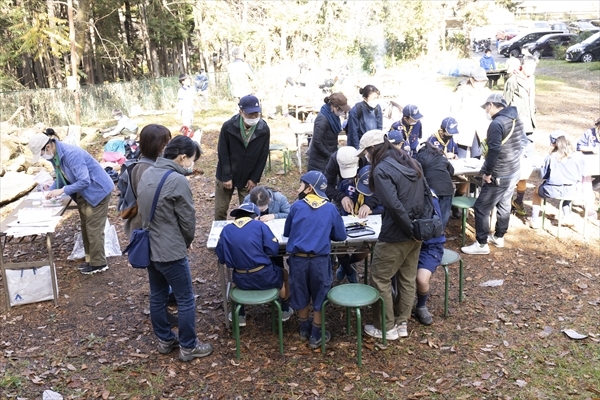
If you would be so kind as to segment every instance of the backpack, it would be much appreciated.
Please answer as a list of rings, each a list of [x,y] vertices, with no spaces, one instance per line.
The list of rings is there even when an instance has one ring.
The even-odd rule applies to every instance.
[[[117,208],[120,217],[125,220],[130,219],[136,216],[138,211],[137,206],[137,199],[131,183],[131,174],[135,166],[140,162],[152,164],[152,162],[144,160],[140,161],[134,159],[126,161],[121,167],[121,170],[118,177],[117,186],[119,192],[119,196]]]

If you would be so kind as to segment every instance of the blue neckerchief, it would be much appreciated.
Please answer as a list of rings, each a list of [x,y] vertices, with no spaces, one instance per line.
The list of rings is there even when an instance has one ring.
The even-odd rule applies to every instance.
[[[327,104],[325,104],[320,108],[320,113],[324,115],[327,119],[333,132],[337,134],[337,133],[341,132],[342,128],[341,125],[340,118],[331,111],[331,107]]]

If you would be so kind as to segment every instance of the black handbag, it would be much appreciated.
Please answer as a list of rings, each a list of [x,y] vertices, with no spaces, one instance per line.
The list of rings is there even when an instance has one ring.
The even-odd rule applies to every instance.
[[[131,235],[130,242],[123,252],[123,255],[127,254],[129,263],[131,264],[133,268],[147,268],[150,264],[150,240],[148,228],[141,228],[133,231]],[[175,171],[170,170],[164,174],[157,188],[153,201],[148,226],[149,226],[152,221],[158,201],[159,194],[166,179],[170,173]]]
[[[423,218],[412,220],[412,230],[414,239],[421,241],[429,240],[442,235],[443,233],[443,226],[441,218],[436,211],[433,201],[431,191],[426,182],[424,182],[425,207],[423,216],[431,216],[428,218]]]

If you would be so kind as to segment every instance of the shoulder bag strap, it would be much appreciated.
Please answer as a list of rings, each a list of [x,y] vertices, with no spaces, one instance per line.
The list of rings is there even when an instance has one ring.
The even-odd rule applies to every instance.
[[[151,212],[148,224],[150,224],[153,218],[157,204],[160,192],[167,177],[173,172],[175,171],[172,170],[168,170],[163,176],[157,188],[153,201],[152,205]]]
[[[513,119],[512,126],[511,130],[507,136],[502,140],[501,145],[505,144],[512,134],[513,134],[516,122],[516,119]]]

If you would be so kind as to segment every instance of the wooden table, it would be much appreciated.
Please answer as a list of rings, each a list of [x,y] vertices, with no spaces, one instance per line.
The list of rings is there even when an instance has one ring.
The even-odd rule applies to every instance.
[[[30,195],[1,222],[0,227],[0,269],[2,272],[3,284],[8,310],[11,306],[6,270],[18,270],[48,266],[50,267],[54,300],[54,304],[58,305],[58,288],[56,278],[56,272],[52,250],[52,244],[53,234],[58,223],[61,217],[71,202],[71,198],[67,196],[63,196],[57,204],[50,206],[42,206],[42,199],[34,198]],[[42,260],[25,262],[9,263],[4,263],[4,251],[7,245],[14,244],[33,243],[37,238],[45,236],[46,240],[47,255]],[[32,208],[51,208],[53,216],[58,217],[47,223],[38,223],[39,226],[31,226],[24,228],[18,226],[14,226],[18,220],[19,210],[29,209]]]
[[[505,84],[507,79],[506,77],[508,73],[507,74],[507,69],[502,69],[500,70],[492,70],[486,71],[486,74],[488,78],[488,86],[491,90],[495,84],[496,86],[498,81],[499,80],[501,76],[504,80]]]
[[[331,254],[347,254],[359,249],[367,247],[370,253],[378,239],[381,228],[381,215],[371,215],[367,217],[367,226],[374,230],[374,234],[357,238],[352,238],[348,237],[344,242],[331,241]],[[217,266],[219,271],[223,300],[223,307],[225,314],[225,319],[226,327],[230,328],[228,316],[229,311],[228,302],[228,294],[231,284],[231,278],[229,269],[224,264],[220,264],[217,259]],[[286,246],[288,238],[283,236],[285,219],[274,219],[266,223],[277,238],[279,242],[279,255],[286,255]],[[217,245],[221,232],[226,225],[233,222],[231,219],[226,221],[213,221],[207,242],[207,249],[214,251]],[[364,282],[367,283],[369,256],[365,260],[365,265]],[[345,224],[356,222],[356,218],[344,216],[343,219]]]

